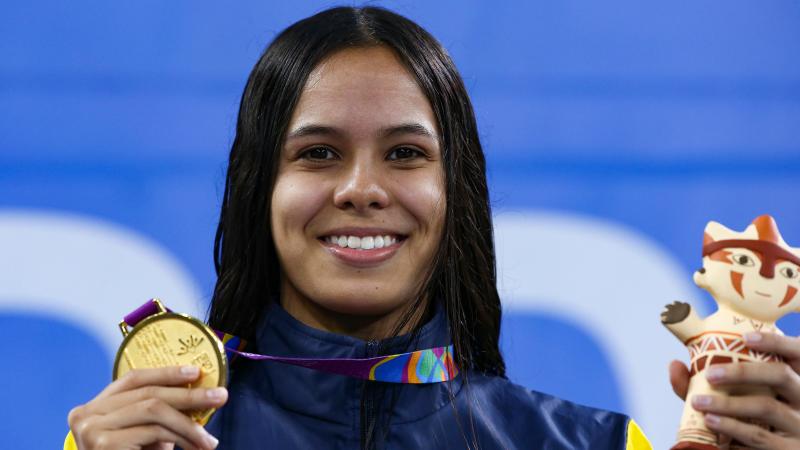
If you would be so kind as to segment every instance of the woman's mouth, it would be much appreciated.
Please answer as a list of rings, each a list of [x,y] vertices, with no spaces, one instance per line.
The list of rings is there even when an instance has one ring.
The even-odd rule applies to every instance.
[[[341,261],[349,265],[362,268],[375,266],[391,258],[402,245],[407,236],[396,234],[357,235],[336,235],[324,236],[318,239],[327,250]]]
[[[378,249],[390,246],[405,238],[400,235],[383,235],[369,236],[335,235],[322,238],[327,242],[331,244],[336,245],[341,248],[347,248],[361,250],[367,250]]]

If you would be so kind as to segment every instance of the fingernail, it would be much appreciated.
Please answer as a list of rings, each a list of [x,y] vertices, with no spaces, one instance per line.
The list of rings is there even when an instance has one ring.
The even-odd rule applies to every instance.
[[[761,341],[762,339],[762,334],[757,332],[751,332],[743,335],[744,341],[747,343],[756,343]]]
[[[195,425],[199,430],[203,440],[206,445],[212,449],[218,447],[218,440],[201,426],[199,425]]]
[[[188,377],[189,376],[197,376],[199,373],[199,368],[196,366],[188,365],[190,366],[182,366],[180,369],[181,374]]]
[[[705,395],[696,395],[692,397],[692,404],[695,406],[707,406],[711,404],[712,400],[711,396]]]
[[[209,445],[212,449],[217,447],[218,443],[218,439],[215,438],[215,437],[208,433],[207,432],[204,438],[204,439],[207,445]]]
[[[206,396],[210,399],[215,400],[219,400],[225,397],[226,392],[225,388],[219,387],[218,388],[210,389],[206,391]]]
[[[717,381],[722,379],[725,375],[725,369],[722,367],[712,367],[707,370],[706,377],[709,380]]]
[[[705,421],[707,425],[711,426],[715,426],[719,425],[720,421],[720,417],[716,415],[712,414],[706,414],[705,417]]]

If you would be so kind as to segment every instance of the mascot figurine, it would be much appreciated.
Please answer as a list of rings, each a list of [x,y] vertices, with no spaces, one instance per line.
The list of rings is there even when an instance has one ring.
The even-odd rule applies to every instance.
[[[676,444],[671,448],[708,450],[720,448],[719,437],[705,426],[703,414],[693,409],[689,400],[695,395],[731,395],[754,394],[775,396],[774,392],[748,388],[713,389],[705,377],[705,370],[716,364],[763,362],[778,362],[782,359],[774,354],[750,350],[745,346],[742,336],[753,331],[783,334],[774,324],[778,319],[800,307],[800,298],[797,294],[800,287],[800,249],[788,246],[781,236],[772,216],[765,215],[757,218],[742,232],[733,231],[714,221],[706,225],[703,242],[703,267],[694,274],[694,282],[711,294],[718,306],[718,310],[703,320],[688,303],[677,302],[667,305],[661,316],[662,323],[688,348],[690,355],[690,380]]]

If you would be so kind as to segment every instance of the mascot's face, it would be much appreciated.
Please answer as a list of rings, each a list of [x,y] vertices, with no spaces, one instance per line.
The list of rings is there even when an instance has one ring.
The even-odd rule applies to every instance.
[[[760,216],[745,231],[740,233],[730,230],[715,222],[709,223],[705,231],[703,269],[695,274],[694,279],[697,285],[709,291],[718,303],[726,306],[745,316],[762,321],[773,322],[787,313],[799,309],[800,298],[797,294],[800,289],[800,251],[790,247],[783,241],[772,218],[768,216]]]

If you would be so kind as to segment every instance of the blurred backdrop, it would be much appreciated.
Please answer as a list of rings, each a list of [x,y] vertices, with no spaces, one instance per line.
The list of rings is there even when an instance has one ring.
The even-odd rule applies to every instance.
[[[625,412],[637,418],[658,449],[668,447],[676,430],[681,404],[669,387],[666,368],[670,358],[688,359],[683,346],[659,325],[661,306],[676,299],[688,300],[707,314],[714,303],[690,281],[700,264],[701,232],[711,218],[740,231],[763,212],[775,216],[789,245],[800,246],[800,3],[793,1],[676,1],[657,4],[625,0],[586,2],[507,1],[377,2],[412,18],[433,33],[451,53],[472,96],[487,156],[496,227],[501,292],[505,303],[503,346],[513,381],[582,403]],[[161,296],[172,308],[203,315],[213,288],[212,243],[239,98],[249,71],[269,41],[284,27],[335,3],[247,1],[230,4],[191,1],[85,2],[34,1],[5,3],[0,18],[0,342],[2,352],[0,433],[10,449],[58,448],[64,436],[68,409],[93,397],[109,380],[121,316],[151,296]],[[780,322],[787,333],[800,334],[800,318],[790,317]]]

